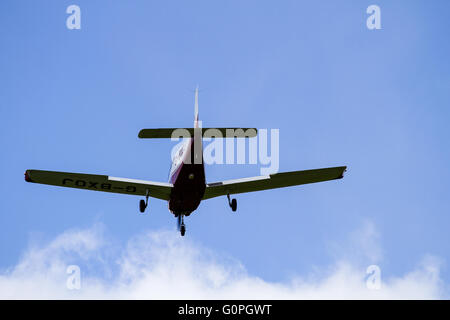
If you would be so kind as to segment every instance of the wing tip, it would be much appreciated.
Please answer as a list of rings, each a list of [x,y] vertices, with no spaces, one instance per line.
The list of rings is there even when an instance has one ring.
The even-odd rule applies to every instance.
[[[32,171],[27,169],[24,174],[24,178],[26,182],[33,182],[30,176],[30,171]]]
[[[337,178],[340,179],[344,178],[344,175],[347,170],[347,166],[343,166],[342,168],[341,166],[342,170],[341,175]]]

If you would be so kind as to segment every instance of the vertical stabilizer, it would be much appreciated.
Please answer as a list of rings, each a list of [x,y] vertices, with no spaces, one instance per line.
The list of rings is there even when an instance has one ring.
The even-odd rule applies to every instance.
[[[198,84],[195,91],[195,111],[194,130],[193,147],[191,151],[192,152],[193,151],[192,157],[194,165],[195,164],[202,164],[203,155],[202,138],[202,129],[198,128],[201,127],[201,122],[199,121],[198,98],[199,93],[199,89]],[[203,176],[204,174],[204,167],[203,170]]]
[[[194,126],[198,120],[198,113],[199,115],[198,108],[198,93],[199,91],[198,84],[195,91],[195,113],[194,118],[195,116],[194,121]]]

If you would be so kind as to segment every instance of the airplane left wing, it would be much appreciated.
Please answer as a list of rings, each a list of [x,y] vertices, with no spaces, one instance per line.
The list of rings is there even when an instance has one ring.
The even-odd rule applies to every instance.
[[[203,200],[229,194],[234,194],[258,191],[291,186],[313,183],[337,179],[342,178],[347,166],[343,166],[341,167],[336,167],[299,171],[285,172],[262,176],[231,180],[207,184]]]
[[[105,175],[99,175],[61,172],[37,170],[26,170],[25,175],[25,181],[30,182],[65,187],[107,192],[144,196],[148,193],[150,197],[156,198],[164,200],[169,200],[173,185],[168,183],[155,182],[140,180],[113,177]]]

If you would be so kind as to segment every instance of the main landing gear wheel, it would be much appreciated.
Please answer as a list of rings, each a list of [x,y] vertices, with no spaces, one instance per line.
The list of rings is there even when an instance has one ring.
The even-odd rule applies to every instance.
[[[141,199],[139,204],[139,208],[141,213],[144,213],[147,206],[145,200]]]
[[[142,198],[139,203],[139,208],[141,213],[144,213],[148,205],[148,203],[149,193],[147,189],[146,193],[146,197],[145,202]]]
[[[232,199],[231,204],[232,211],[235,212],[237,209],[237,201],[236,199]]]
[[[181,236],[184,236],[186,231],[186,228],[184,224],[182,226],[181,224],[180,230]]]
[[[237,200],[233,198],[233,199],[230,200],[230,196],[228,193],[227,196],[229,205],[234,213],[237,209]]]

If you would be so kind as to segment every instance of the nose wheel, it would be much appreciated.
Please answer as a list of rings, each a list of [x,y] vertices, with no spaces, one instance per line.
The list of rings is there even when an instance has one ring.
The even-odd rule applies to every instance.
[[[229,205],[233,212],[235,212],[237,209],[237,200],[233,198],[234,199],[230,199],[230,195],[228,193],[227,196]]]
[[[184,236],[186,231],[186,227],[184,223],[184,215],[180,214],[177,216],[178,220],[178,228],[180,232],[181,236]]]

